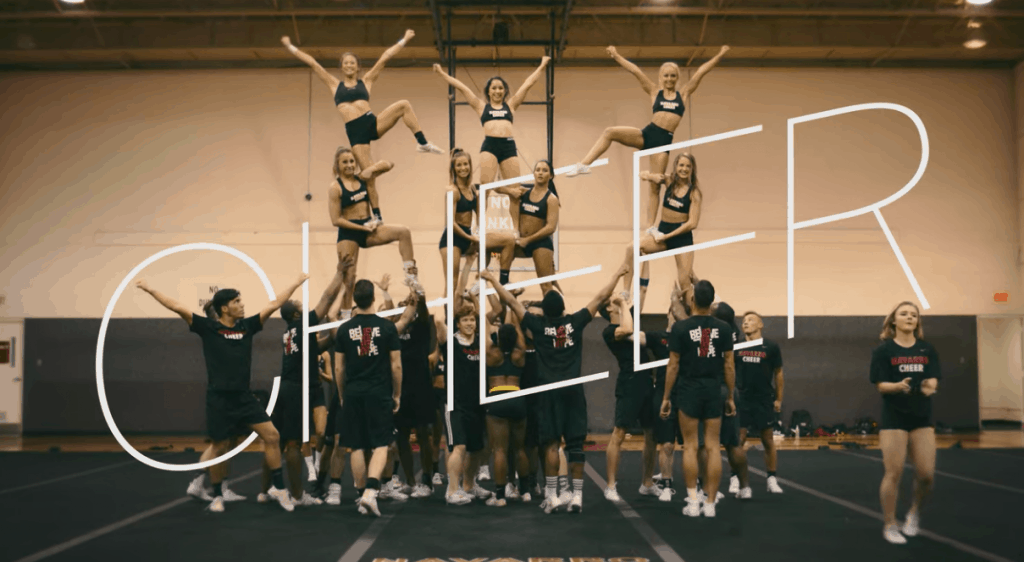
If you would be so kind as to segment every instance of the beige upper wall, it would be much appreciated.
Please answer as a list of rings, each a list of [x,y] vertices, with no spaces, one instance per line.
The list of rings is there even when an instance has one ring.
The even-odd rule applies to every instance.
[[[279,289],[301,268],[301,223],[311,222],[312,299],[323,289],[337,259],[325,199],[334,149],[348,140],[327,88],[305,70],[15,74],[1,76],[0,229],[4,259],[0,285],[8,299],[1,316],[99,317],[122,277],[148,256],[173,244],[220,241],[256,258]],[[704,79],[676,133],[676,141],[762,124],[764,132],[694,148],[705,201],[697,243],[756,230],[757,240],[697,252],[695,269],[738,309],[755,308],[767,315],[786,314],[787,119],[859,103],[887,102],[905,105],[919,114],[928,130],[931,154],[925,175],[910,193],[881,211],[936,315],[1021,312],[1017,294],[1010,307],[993,304],[993,292],[1021,286],[1015,259],[1021,230],[1015,172],[1014,75],[1007,71],[807,70],[717,69]],[[796,126],[796,221],[857,209],[888,197],[912,178],[921,154],[914,124],[897,112],[872,110]],[[868,215],[796,232],[795,290],[797,315],[884,315],[897,300],[917,299],[874,216]],[[573,306],[582,306],[616,268],[632,235],[632,150],[613,145],[609,164],[580,179],[556,179],[562,198],[561,271],[602,264],[602,273],[563,282]],[[437,244],[443,222],[442,193],[447,180],[447,157],[417,154],[412,135],[400,124],[374,147],[374,157],[394,161],[397,167],[379,181],[384,218],[411,227],[423,281],[432,299],[444,293]],[[620,69],[558,69],[556,78],[555,165],[577,162],[607,125],[644,127],[650,120],[650,105],[635,79]],[[197,283],[218,282],[241,288],[253,309],[265,303],[257,278],[234,258],[195,252],[158,261],[143,273],[158,289],[195,304]],[[372,92],[376,114],[398,99],[410,99],[429,140],[448,148],[446,86],[428,71],[388,69]],[[525,105],[516,115],[516,140],[526,158],[523,173],[546,152],[544,108]],[[359,275],[401,274],[396,247],[362,252]],[[655,262],[647,312],[664,310],[674,272],[671,258]],[[460,107],[457,144],[477,155],[483,135],[472,109]],[[151,298],[123,297],[115,316],[167,315]],[[458,76],[481,87],[492,72],[475,69]],[[519,88],[526,70],[504,72],[513,89]],[[543,80],[529,96],[541,100]],[[315,199],[303,200],[308,184]]]

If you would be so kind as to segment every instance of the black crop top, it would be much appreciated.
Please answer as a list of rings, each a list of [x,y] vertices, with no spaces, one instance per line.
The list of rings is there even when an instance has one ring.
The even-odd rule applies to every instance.
[[[686,214],[690,213],[692,187],[688,189],[684,196],[680,197],[676,197],[673,193],[673,188],[667,186],[663,200],[663,207],[670,210],[681,213]]]
[[[548,199],[551,194],[550,188],[540,202],[534,202],[530,200],[532,193],[533,187],[521,196],[520,203],[520,214],[532,216],[546,221],[548,212]]]
[[[364,101],[369,101],[369,93],[365,86],[364,82],[360,79],[354,88],[350,88],[345,85],[343,81],[339,82],[339,85],[335,93],[335,104],[339,105],[343,103],[350,103],[361,100]]]
[[[360,203],[369,203],[367,187],[366,183],[362,179],[357,178],[360,185],[359,189],[355,191],[351,191],[347,189],[339,177],[338,180],[341,190],[341,204],[342,208],[348,207]]]
[[[473,211],[476,207],[477,200],[477,196],[474,196],[473,199],[468,199],[459,189],[460,198],[456,205],[455,213],[464,213]],[[479,184],[475,184],[475,187],[479,188]]]
[[[514,120],[513,114],[507,103],[503,102],[500,109],[494,109],[490,103],[487,103],[481,115],[481,125],[493,120],[508,120],[511,124]]]
[[[502,364],[494,367],[487,367],[487,377],[496,377],[500,376],[507,377],[521,377],[523,371],[523,367],[516,367],[512,361],[511,353],[504,353],[504,360]]]
[[[663,91],[659,91],[656,97],[653,107],[653,112],[670,112],[682,116],[685,110],[685,106],[682,101],[680,92],[676,92],[676,97],[672,100],[666,100],[663,94]]]

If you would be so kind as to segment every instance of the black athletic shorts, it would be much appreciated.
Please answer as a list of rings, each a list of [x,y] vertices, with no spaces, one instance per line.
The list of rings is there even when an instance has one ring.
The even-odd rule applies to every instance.
[[[453,246],[461,251],[464,256],[472,243],[471,241],[461,236],[454,234]],[[439,244],[439,250],[446,250],[447,246],[447,228],[442,233]]]
[[[616,383],[615,399],[614,427],[624,429],[639,427],[646,429],[652,427],[654,418],[657,414],[653,407],[653,387],[647,373],[643,371],[639,374],[634,375],[633,379]]]
[[[719,440],[720,445],[727,447],[735,447],[740,445],[739,436],[740,421],[738,415],[730,416],[722,415],[720,427]],[[705,436],[704,422],[700,421],[698,425],[698,448],[704,448]]]
[[[207,390],[206,411],[207,433],[212,441],[223,441],[236,436],[247,435],[253,425],[271,421],[264,408],[250,390],[238,391],[227,391]]]
[[[467,453],[472,453],[482,450],[484,446],[484,437],[486,430],[484,413],[483,409],[477,406],[465,410],[457,405],[452,412],[445,412],[445,417],[447,432],[448,451],[452,452],[457,445],[465,445]]]
[[[552,237],[548,236],[535,241],[522,248],[522,252],[525,257],[532,257],[535,250],[543,248],[554,251],[554,246]]]
[[[371,142],[379,139],[377,131],[377,118],[371,111],[345,124],[347,134],[351,146],[363,145],[367,145]]]
[[[311,373],[310,377],[309,396],[309,407],[312,410],[318,407],[326,407],[326,401],[322,383],[318,376],[315,379],[313,374]]]
[[[666,245],[668,250],[676,249],[693,245],[693,232],[691,231],[680,235],[664,239]],[[658,226],[658,231],[664,234],[668,234],[680,227],[683,223],[668,223],[662,220]]]
[[[347,229],[339,227],[338,231],[337,242],[348,240],[355,241],[360,248],[367,248],[367,238],[370,233],[362,230]],[[370,221],[372,217],[364,219],[354,219],[350,221],[360,225],[364,225]]]
[[[649,123],[642,131],[644,145],[643,149],[648,149],[655,148],[672,144],[674,137],[674,133],[661,128],[653,123]]]
[[[655,413],[655,417],[653,425],[655,442],[660,444],[665,443],[682,443],[682,435],[679,423],[678,408],[673,400],[670,416],[666,419],[660,418],[660,410],[664,395],[664,380],[656,384],[652,397],[652,403]]]
[[[271,419],[280,436],[280,442],[282,449],[287,441],[302,441],[302,427],[303,397],[301,387],[301,382],[282,380],[279,391],[277,402],[271,415]],[[311,434],[314,426],[311,419],[310,424]],[[311,418],[312,405],[309,413]]]
[[[691,418],[702,420],[722,417],[724,412],[724,402],[721,394],[719,381],[713,380],[705,381],[701,380],[681,379],[677,383],[673,393],[673,401],[682,413]]]
[[[910,432],[920,428],[935,427],[931,415],[922,416],[907,412],[904,412],[888,407],[883,403],[880,430],[899,430]]]
[[[773,427],[775,423],[775,418],[774,405],[772,399],[771,401],[744,399],[738,404],[738,408],[743,428],[747,429],[749,434],[759,436],[763,430]]]
[[[499,164],[508,159],[517,157],[517,148],[514,140],[510,137],[506,138],[486,136],[482,144],[480,151],[481,153],[486,152],[490,153],[495,156]]]
[[[435,399],[435,408],[441,412],[443,416],[446,409],[447,399],[447,389],[443,388],[439,388],[433,387],[433,391]]]
[[[524,447],[529,448],[533,448],[538,446],[540,441],[539,436],[538,399],[539,394],[533,394],[525,396],[527,410],[526,421],[526,431]]]
[[[565,440],[567,452],[575,445],[581,448],[587,436],[587,407],[584,389],[580,384],[539,393],[538,399],[538,429],[539,445],[543,446],[554,441]]]
[[[395,439],[395,430],[393,408],[394,404],[390,397],[383,398],[378,396],[350,396],[345,397],[338,420],[337,430],[339,437],[340,446],[355,449],[373,449],[389,446]]]
[[[486,405],[487,415],[514,421],[523,420],[526,416],[527,410],[526,399],[522,396],[492,403]],[[496,396],[520,390],[518,387],[495,387],[505,389],[496,391],[492,390],[488,392],[488,396]]]
[[[395,416],[395,425],[397,429],[408,430],[430,426],[436,421],[436,415],[435,394],[432,386],[419,386],[414,388],[404,389],[401,398],[399,410]]]

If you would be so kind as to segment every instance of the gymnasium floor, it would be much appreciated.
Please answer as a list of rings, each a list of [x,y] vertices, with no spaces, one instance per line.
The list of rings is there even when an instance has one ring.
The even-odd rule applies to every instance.
[[[381,501],[382,519],[357,515],[353,491],[345,474],[342,507],[317,506],[286,513],[275,505],[257,505],[260,454],[246,451],[232,462],[233,488],[250,500],[228,504],[225,514],[205,513],[205,504],[183,495],[191,474],[158,471],[133,460],[107,438],[33,438],[0,440],[0,528],[5,529],[0,561],[140,560],[249,561],[300,559],[306,561],[407,560],[437,559],[454,562],[486,562],[503,558],[526,562],[631,562],[635,560],[696,562],[750,558],[765,562],[792,560],[895,561],[1024,560],[1024,513],[1019,509],[1024,491],[1024,433],[1010,431],[940,437],[935,492],[924,513],[922,534],[900,548],[883,541],[877,491],[883,465],[871,438],[860,438],[860,448],[847,448],[830,439],[786,440],[780,453],[779,481],[786,493],[772,496],[766,492],[763,454],[751,446],[749,453],[754,499],[743,503],[729,496],[720,503],[716,519],[685,518],[679,494],[669,504],[638,495],[640,453],[624,452],[618,488],[625,502],[617,505],[604,499],[605,457],[601,437],[588,449],[583,514],[543,514],[536,499],[530,504],[512,503],[506,508],[489,508],[479,503],[463,507],[446,506],[440,489],[431,498],[400,503]],[[195,462],[197,453],[183,451],[187,438],[151,438],[134,444],[160,443],[171,448],[146,454],[170,463]],[[911,472],[907,470],[901,492],[900,516],[904,513],[911,488]]]

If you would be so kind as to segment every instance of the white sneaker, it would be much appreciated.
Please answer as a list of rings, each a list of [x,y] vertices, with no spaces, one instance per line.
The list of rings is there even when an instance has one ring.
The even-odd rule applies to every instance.
[[[422,483],[418,483],[412,490],[411,495],[412,498],[422,498],[429,497],[433,494],[431,488]]]
[[[360,496],[355,499],[355,504],[357,508],[358,513],[362,515],[367,515],[369,512],[366,507],[362,503],[362,496]]]
[[[566,173],[566,177],[574,177],[578,175],[590,173],[590,167],[585,165],[581,163],[577,163],[570,171]]]
[[[483,488],[478,484],[474,484],[472,489],[466,493],[480,499],[488,499],[493,494],[489,491]]]
[[[682,511],[683,515],[690,517],[698,517],[701,513],[701,501],[697,498],[687,497],[685,501],[686,505]]]
[[[505,485],[505,498],[511,501],[520,499],[520,495],[516,486],[510,482]]]
[[[767,488],[768,492],[772,493],[779,494],[783,493],[783,491],[777,482],[776,477],[772,476],[767,479]]]
[[[229,489],[226,482],[222,484],[222,493],[223,497],[226,502],[231,502],[242,501],[246,500],[246,497],[240,495]]]
[[[902,534],[909,537],[917,536],[919,532],[919,524],[920,522],[919,517],[916,513],[908,512],[902,530]]]
[[[342,489],[340,484],[335,483],[331,483],[328,490],[328,494],[325,503],[329,505],[340,505],[341,501]]]
[[[672,496],[676,494],[676,490],[672,488],[667,488],[661,488],[661,490],[658,499],[663,502],[671,502]]]
[[[573,493],[570,501],[568,507],[568,513],[582,513],[582,491],[578,491]]]
[[[204,475],[200,475],[191,481],[187,489],[187,495],[191,496],[204,501],[210,502],[214,500],[206,490],[203,485]]]
[[[483,465],[479,468],[477,476],[477,480],[488,481],[486,480],[491,480],[490,470],[488,465]]]
[[[371,491],[369,494],[365,493],[360,499],[360,507],[366,509],[373,514],[379,518],[381,514],[378,507],[375,494],[374,496]]]
[[[468,504],[472,502],[472,497],[463,493],[461,489],[453,494],[445,493],[445,499],[446,503],[452,505],[464,505]]]
[[[440,154],[444,154],[444,151],[431,143],[426,144],[417,146],[417,152],[423,153]]]
[[[549,514],[557,510],[563,503],[557,495],[553,495],[545,499],[542,503],[540,507],[544,510],[545,514]]]
[[[569,489],[565,489],[558,495],[559,503],[562,505],[566,505],[570,503],[572,499],[573,493]]]
[[[739,500],[748,500],[752,498],[752,489],[748,486],[740,489],[736,496]]]
[[[640,495],[660,496],[661,490],[657,485],[649,487],[642,485],[640,486],[639,491]]]
[[[715,503],[704,503],[702,510],[704,517],[714,518],[716,515]]]
[[[285,511],[291,512],[294,511],[294,505],[291,497],[287,490],[280,490],[272,486],[268,491],[267,494],[272,499],[277,501]]]
[[[432,478],[432,482],[434,486],[439,486],[443,485],[443,478],[441,474],[437,472],[435,472]]]
[[[406,495],[410,494],[412,491],[412,487],[407,484],[403,484],[397,475],[393,475],[391,482],[392,489]]]
[[[697,493],[699,494],[699,498],[701,502],[707,502],[707,496],[705,491],[701,490]],[[715,503],[725,498],[724,494],[719,491],[716,495]]]
[[[604,495],[607,500],[614,502],[618,502],[623,501],[617,492],[615,485],[605,488]]]
[[[883,535],[886,541],[892,544],[906,544],[907,540],[900,532],[898,525],[893,525],[884,527]]]
[[[740,482],[738,476],[733,475],[730,479],[730,483],[728,491],[731,494],[735,495],[739,493],[740,489]]]
[[[652,478],[652,480],[656,483],[660,482],[663,479],[662,474],[663,473],[657,473],[659,474],[655,474]]]
[[[315,506],[322,505],[323,501],[318,498],[316,498],[310,494],[304,492],[300,500],[296,501],[296,505],[303,506]]]
[[[409,496],[400,491],[397,487],[393,486],[392,481],[390,481],[381,488],[374,500],[375,503],[377,498],[389,499],[400,502],[409,500]]]
[[[530,493],[531,492],[525,492],[520,498],[520,500],[524,503],[529,503],[532,501],[532,497]]]
[[[224,501],[221,496],[216,496],[218,497],[213,498],[211,502],[206,509],[209,511],[219,513],[224,512],[225,508]]]
[[[497,498],[497,496],[492,496],[484,503],[488,506],[497,507],[503,507],[507,505],[507,502],[505,498]]]

